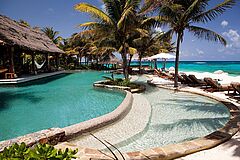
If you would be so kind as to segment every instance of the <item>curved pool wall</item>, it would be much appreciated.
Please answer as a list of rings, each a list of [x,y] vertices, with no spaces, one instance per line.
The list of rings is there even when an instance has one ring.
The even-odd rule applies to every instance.
[[[144,130],[142,135],[132,137],[132,138],[116,146],[122,151],[125,152],[127,151],[142,150],[155,147],[164,146],[169,144],[173,144],[194,139],[204,136],[211,133],[216,130],[224,126],[229,120],[230,114],[227,108],[221,103],[212,99],[194,94],[183,92],[176,92],[169,90],[152,87],[148,87],[148,91],[143,94],[147,99],[152,107],[151,116],[149,120],[148,124]]]
[[[219,145],[229,140],[234,135],[239,131],[240,119],[240,112],[239,108],[228,100],[212,94],[210,93],[188,89],[179,89],[180,91],[192,93],[204,96],[215,100],[219,102],[224,104],[230,113],[230,118],[228,122],[221,128],[205,136],[191,140],[179,143],[167,145],[162,147],[155,147],[146,149],[141,151],[137,150],[130,152],[122,153],[125,159],[132,160],[136,160],[136,159],[140,160],[153,159],[164,160],[168,160],[177,158],[203,150],[210,149]],[[112,154],[105,152],[103,152],[97,149],[93,149],[75,145],[67,143],[62,143],[55,147],[63,149],[65,148],[78,149],[78,156],[85,159],[99,159],[110,160],[109,156],[112,156]],[[161,86],[163,88],[172,90],[172,88]]]
[[[114,110],[121,104],[126,95],[126,93],[113,90],[98,89],[94,89],[92,84],[103,76],[108,74],[101,72],[94,72],[88,71],[86,72],[81,72],[70,74],[60,75],[31,82],[20,85],[20,87],[0,87],[0,94],[1,99],[0,104],[0,140],[4,140],[16,137],[48,128],[55,127],[60,127],[60,128],[68,126],[110,113]]]

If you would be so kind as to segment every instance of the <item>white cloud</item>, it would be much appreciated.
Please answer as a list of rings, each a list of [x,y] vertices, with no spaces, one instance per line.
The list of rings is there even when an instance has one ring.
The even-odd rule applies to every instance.
[[[240,35],[237,30],[231,29],[228,31],[221,34],[226,38],[228,44],[226,45],[227,46],[219,49],[217,50],[220,52],[221,52],[232,55],[236,54],[240,54]]]
[[[224,27],[228,26],[228,21],[224,20],[221,22],[221,26]]]
[[[230,42],[226,47],[229,48],[236,48],[240,49],[240,36],[237,30],[230,29],[228,32],[224,32],[223,35],[224,36],[228,38]]]
[[[156,26],[155,31],[159,32],[163,32],[161,28],[162,27],[157,27]]]

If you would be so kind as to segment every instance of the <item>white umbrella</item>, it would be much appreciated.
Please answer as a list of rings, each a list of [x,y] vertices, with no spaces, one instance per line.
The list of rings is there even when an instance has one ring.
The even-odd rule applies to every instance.
[[[167,53],[159,53],[159,54],[152,56],[147,59],[151,60],[155,60],[156,61],[158,59],[162,59],[163,61],[163,68],[165,71],[166,59],[170,59],[175,58],[175,56],[171,54]]]
[[[148,58],[149,60],[160,59],[170,59],[175,58],[175,56],[171,54],[167,53],[159,53],[159,54],[152,56]]]

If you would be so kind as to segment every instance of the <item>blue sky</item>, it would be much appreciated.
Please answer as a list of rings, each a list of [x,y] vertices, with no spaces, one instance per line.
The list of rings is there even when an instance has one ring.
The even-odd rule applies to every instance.
[[[77,25],[84,22],[90,21],[90,17],[85,13],[81,13],[74,10],[73,7],[76,3],[85,2],[90,3],[99,7],[102,7],[102,3],[101,0],[34,0],[0,0],[0,13],[9,17],[15,20],[23,19],[27,21],[32,26],[46,27],[47,26],[54,27],[55,30],[59,31],[61,36],[65,38],[69,37],[72,34],[81,30],[77,26]],[[212,22],[211,22],[206,25],[201,25],[215,31],[225,37],[228,43],[227,47],[222,46],[219,44],[214,42],[210,42],[203,40],[198,40],[192,35],[186,32],[185,35],[184,41],[181,48],[180,60],[219,60],[236,61],[240,61],[240,2],[238,1],[236,6],[226,12],[221,16]],[[218,2],[222,2],[222,0],[212,0],[211,5],[213,5]]]

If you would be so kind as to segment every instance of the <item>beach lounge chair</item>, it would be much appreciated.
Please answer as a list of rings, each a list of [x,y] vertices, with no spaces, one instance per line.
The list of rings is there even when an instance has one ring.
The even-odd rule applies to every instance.
[[[187,83],[184,78],[180,75],[178,73],[177,78],[178,76],[178,82],[180,82],[182,84],[187,84]]]
[[[204,81],[200,79],[197,79],[195,75],[189,75],[188,77],[191,79],[194,84],[194,85],[199,86],[207,86],[207,83]]]
[[[236,95],[240,95],[240,83],[238,82],[232,82],[231,85],[234,91],[235,96]]]
[[[185,84],[187,84],[191,86],[195,84],[194,83],[186,74],[183,74],[181,75],[184,80],[185,80]]]
[[[233,90],[233,87],[230,85],[222,85],[220,84],[216,81],[211,78],[207,77],[208,78],[204,78],[204,81],[210,86],[212,87],[205,90],[208,91],[212,92],[219,91],[228,91],[229,94],[229,91]]]
[[[174,77],[174,76],[168,73],[160,71],[160,70],[155,69],[154,71],[155,75],[156,73],[159,77],[172,80]]]

